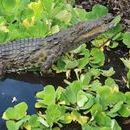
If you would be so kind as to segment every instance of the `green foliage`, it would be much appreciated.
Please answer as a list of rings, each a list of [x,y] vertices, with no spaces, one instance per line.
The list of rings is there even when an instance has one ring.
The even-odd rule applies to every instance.
[[[85,10],[76,8],[72,8],[72,6],[62,1],[64,0],[39,0],[35,1],[25,0],[9,0],[11,1],[4,0],[0,0],[0,21],[2,21],[2,29],[0,30],[5,37],[0,38],[0,42],[4,42],[7,41],[12,40],[29,37],[44,37],[51,34],[58,32],[61,28],[65,28],[81,20],[88,20],[97,18],[107,14],[108,11],[106,7],[99,5],[95,5],[92,10],[91,12],[86,13]],[[99,12],[97,16],[97,11]]]
[[[107,70],[102,70],[101,68],[105,62],[105,58],[104,51],[103,47],[106,46],[110,49],[118,46],[118,40],[123,39],[124,44],[129,48],[130,46],[129,32],[123,33],[121,32],[122,28],[119,23],[121,19],[118,15],[113,21],[115,27],[99,36],[94,40],[93,40],[91,45],[91,49],[87,49],[87,45],[83,44],[78,48],[60,57],[56,64],[51,68],[58,73],[62,72],[66,72],[74,70],[78,79],[68,84],[66,88],[59,87],[55,88],[55,87],[51,85],[47,85],[42,91],[36,93],[37,102],[36,102],[35,106],[38,110],[37,114],[31,115],[27,115],[27,104],[23,102],[13,107],[7,109],[3,114],[2,118],[6,121],[6,125],[9,130],[17,130],[21,129],[32,130],[60,130],[63,126],[72,122],[76,122],[80,124],[83,130],[122,130],[114,118],[118,116],[126,117],[130,117],[130,92],[123,93],[119,91],[118,86],[112,76],[116,73],[112,67]],[[85,10],[77,8],[73,8],[74,1],[62,0],[0,0],[0,43],[4,42],[17,39],[28,37],[44,37],[53,34],[78,22],[78,21],[95,19],[105,15],[108,13],[108,9],[104,6],[98,4],[94,6],[90,12],[86,12]],[[127,79],[127,86],[130,86],[130,60],[122,58],[124,65],[128,68]],[[105,79],[104,85],[100,80],[102,75]],[[111,45],[109,39],[111,39]]]
[[[70,25],[73,18],[72,14],[73,8],[69,5],[63,3],[62,0],[55,0],[57,1],[51,0],[39,0],[32,2],[29,0],[11,0],[8,2],[9,1],[0,0],[1,5],[0,6],[0,15],[2,18],[4,23],[3,28],[7,28],[6,29],[2,30],[3,33],[8,31],[8,33],[6,35],[6,39],[0,39],[1,42],[3,42],[16,39],[28,37],[43,37],[45,36],[59,31],[59,29],[67,26]]]
[[[110,77],[115,74],[115,72],[112,66],[109,70],[102,70],[102,75],[106,77]]]
[[[127,73],[126,78],[127,87],[129,88],[130,84],[130,59],[126,58],[121,58],[122,61],[127,69]]]
[[[41,102],[40,99],[38,104],[36,104],[38,109],[38,106],[45,105],[50,105],[55,104],[55,100],[56,94],[54,87],[50,85],[49,87],[49,85],[45,88],[44,92],[42,91],[43,92],[39,92],[36,94],[37,98],[43,99]]]
[[[96,67],[101,66],[104,64],[105,58],[104,54],[101,50],[97,48],[93,48],[91,51],[90,56],[91,54],[90,61],[91,66],[95,67],[98,66]]]
[[[123,41],[125,45],[129,48],[130,48],[130,32],[125,32],[127,33],[124,33],[123,37]]]
[[[27,108],[28,108],[26,103],[22,102],[24,103],[21,103],[17,105],[13,108],[8,108],[6,112],[6,113],[3,114],[3,119],[7,119],[6,120],[10,119],[14,120],[18,120],[22,118],[26,115]]]
[[[54,104],[55,105],[52,105],[48,106],[46,111],[44,112],[46,113],[45,117],[47,122],[50,127],[52,127],[54,123],[59,122],[57,121],[62,120],[63,117],[64,119],[65,110],[64,106],[62,106]]]
[[[36,107],[40,108],[39,112],[35,115],[29,116],[31,115],[26,115],[27,105],[24,103],[17,105],[13,108],[10,108],[5,111],[3,115],[3,119],[7,120],[7,127],[11,130],[19,128],[39,128],[37,129],[48,128],[53,129],[54,124],[58,124],[59,128],[74,121],[78,122],[82,127],[82,129],[88,128],[95,129],[103,129],[105,128],[111,130],[121,129],[119,125],[117,123],[113,118],[118,117],[116,116],[129,117],[130,115],[130,94],[129,92],[125,93],[120,92],[117,85],[115,85],[115,82],[111,82],[111,87],[106,85],[108,85],[108,83],[107,82],[105,86],[100,83],[100,82],[96,80],[92,80],[93,75],[87,82],[86,77],[91,71],[81,76],[79,80],[74,81],[68,85],[65,89],[58,87],[55,91],[54,86],[50,85],[46,86],[45,89],[44,89],[36,94],[37,99]],[[109,81],[112,80],[109,76]],[[95,85],[96,83],[96,88],[92,88],[95,87],[94,83]]]
[[[94,19],[99,17],[104,16],[108,13],[108,9],[104,6],[98,4],[94,6],[93,5],[92,11],[88,13],[87,14],[87,19]],[[97,12],[98,12],[98,13],[97,14]]]

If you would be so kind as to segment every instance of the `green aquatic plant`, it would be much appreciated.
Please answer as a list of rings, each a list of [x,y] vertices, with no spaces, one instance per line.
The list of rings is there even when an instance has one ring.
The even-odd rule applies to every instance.
[[[83,130],[88,128],[95,129],[102,129],[117,130],[121,130],[121,129],[117,122],[114,118],[118,116],[125,117],[129,117],[130,115],[130,92],[123,93],[119,91],[118,85],[114,82],[109,82],[113,79],[109,77],[106,80],[104,85],[98,80],[97,79],[93,80],[93,75],[89,80],[87,76],[91,73],[90,72],[81,75],[79,80],[76,80],[69,84],[66,88],[59,87],[58,86],[56,90],[55,87],[51,85],[47,85],[44,89],[36,94],[37,100],[35,106],[38,110],[38,112],[34,115],[27,115],[27,106],[24,102],[19,104],[12,108],[9,108],[4,112],[3,117],[6,121],[7,126],[9,130],[17,130],[20,128],[24,128],[28,130],[33,129],[37,129],[39,130],[44,128],[47,129],[52,130],[56,127],[55,126],[59,127],[59,129],[66,125],[67,124],[69,124],[74,121],[80,124]]]
[[[67,124],[74,122],[80,123],[82,130],[90,129],[88,130],[121,130],[121,128],[115,119],[117,117],[130,117],[130,92],[122,93],[119,89],[117,84],[112,76],[117,73],[116,72],[113,67],[108,68],[108,70],[101,68],[104,66],[105,60],[104,47],[107,47],[109,50],[118,46],[118,41],[122,39],[124,43],[129,49],[129,38],[130,32],[122,33],[122,27],[120,23],[121,17],[117,15],[113,21],[116,26],[112,29],[102,34],[95,39],[89,44],[83,44],[78,48],[66,54],[59,58],[55,65],[52,66],[52,68],[56,73],[65,72],[67,73],[73,70],[77,76],[76,80],[72,82],[66,81],[68,84],[66,88],[62,87],[55,87],[51,85],[45,86],[43,90],[36,93],[37,103],[36,101],[35,108],[39,111],[33,115],[28,115],[27,113],[28,105],[24,102],[20,103],[13,107],[8,108],[3,114],[2,118],[6,121],[6,125],[9,130],[17,130],[21,129],[32,130],[59,130]],[[98,4],[93,7],[91,11],[87,12],[83,9],[77,8],[68,3],[68,1],[60,0],[0,0],[0,42],[5,43],[8,41],[22,38],[33,37],[44,37],[55,33],[76,23],[80,21],[87,20],[95,19],[105,15],[108,13],[108,9],[104,6]],[[128,69],[130,70],[129,59],[122,59],[123,62]],[[130,82],[130,71],[128,71],[127,78],[127,87]],[[104,82],[101,82],[102,75],[104,78]]]

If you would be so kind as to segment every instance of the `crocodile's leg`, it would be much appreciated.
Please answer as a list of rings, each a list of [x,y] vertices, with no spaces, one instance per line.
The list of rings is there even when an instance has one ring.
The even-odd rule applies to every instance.
[[[4,66],[0,61],[0,79],[2,79],[3,78],[5,73],[4,70]]]
[[[60,46],[56,46],[56,47],[49,51],[47,59],[46,59],[41,68],[42,71],[45,72],[47,71],[58,58],[62,53],[62,48],[61,50]]]

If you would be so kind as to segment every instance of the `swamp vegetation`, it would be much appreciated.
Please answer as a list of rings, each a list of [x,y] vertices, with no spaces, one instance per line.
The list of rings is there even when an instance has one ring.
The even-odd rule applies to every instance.
[[[130,58],[130,54],[129,50],[130,46],[130,34],[129,30],[130,22],[129,16],[130,0],[119,0],[118,2],[115,0],[76,0],[78,1],[70,0],[9,0],[0,0],[0,42],[5,43],[9,41],[31,37],[44,37],[53,34],[74,24],[80,21],[85,21],[99,18],[106,15],[109,12],[115,16],[114,21],[116,27],[102,34],[88,44],[85,43],[78,48],[60,57],[50,70],[51,74],[45,75],[39,75],[39,77],[45,86],[43,86],[43,90],[37,92],[35,96],[37,100],[35,104],[35,107],[37,111],[34,115],[27,114],[28,106],[27,102],[21,102],[13,107],[9,107],[3,114],[2,119],[4,119],[8,130],[66,130],[70,129],[79,130],[113,130],[130,129]],[[8,75],[6,76],[18,79],[23,75],[15,74],[17,75]],[[49,82],[44,83],[44,82],[47,77]],[[31,79],[35,81],[35,78]]]

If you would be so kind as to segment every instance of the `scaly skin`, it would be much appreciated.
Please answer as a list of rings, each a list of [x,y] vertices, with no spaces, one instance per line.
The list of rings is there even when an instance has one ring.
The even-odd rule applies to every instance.
[[[7,43],[8,44],[0,45],[0,77],[4,76],[5,73],[15,72],[28,71],[33,68],[38,68],[42,71],[44,71],[48,70],[51,66],[57,59],[60,56],[64,53],[76,48],[86,41],[89,41],[93,39],[100,34],[106,31],[114,26],[114,25],[111,21],[113,17],[109,14],[108,15],[99,19],[92,21],[87,21],[81,22],[67,29],[45,38],[35,38],[23,39]]]

